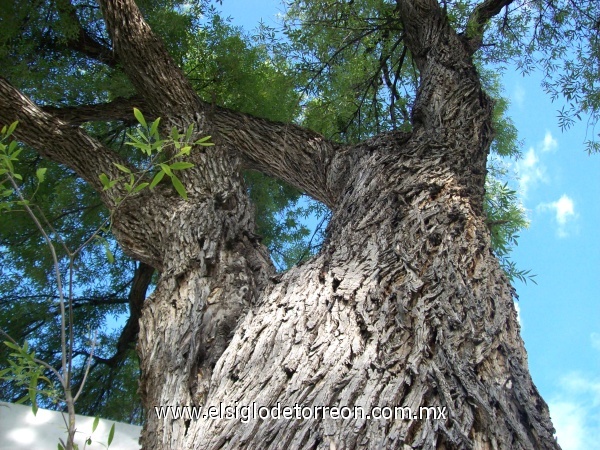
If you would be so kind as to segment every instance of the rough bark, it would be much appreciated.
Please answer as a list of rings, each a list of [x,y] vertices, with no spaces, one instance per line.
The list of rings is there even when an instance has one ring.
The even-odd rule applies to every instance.
[[[162,272],[156,290],[143,305],[138,345],[142,371],[140,389],[147,414],[141,442],[146,449],[290,448],[557,449],[547,407],[532,384],[513,304],[512,289],[494,257],[482,209],[486,159],[492,137],[490,100],[483,93],[472,61],[473,41],[452,31],[440,6],[433,0],[398,1],[407,45],[421,75],[411,134],[386,133],[354,147],[342,148],[309,131],[210,107],[201,102],[145,22],[132,0],[100,0],[115,51],[149,111],[182,128],[195,122],[198,133],[215,133],[216,148],[193,153],[194,167],[183,176],[191,200],[183,201],[165,186],[129,199],[115,211],[114,231],[125,251]],[[333,211],[326,242],[316,258],[277,277],[267,255],[254,233],[253,214],[239,173],[243,164],[280,177],[327,204]],[[60,111],[41,111],[5,81],[0,80],[0,121],[22,120],[17,137],[39,149],[42,155],[68,165],[101,191],[96,177],[117,161],[116,156],[59,118]],[[156,418],[154,405],[252,405],[361,406],[367,412],[372,406],[445,407],[448,413],[445,420],[333,420],[180,420]],[[474,20],[478,26],[506,2],[487,1]],[[103,192],[103,200],[114,209],[113,198]]]

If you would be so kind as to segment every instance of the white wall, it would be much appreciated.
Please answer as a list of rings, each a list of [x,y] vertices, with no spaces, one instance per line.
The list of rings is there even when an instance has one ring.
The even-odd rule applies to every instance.
[[[23,449],[34,450],[56,450],[60,437],[66,442],[66,426],[60,412],[39,409],[36,416],[33,415],[31,407],[22,405],[0,402],[0,450],[18,450]],[[85,439],[91,435],[92,445],[85,447],[88,450],[104,450],[108,439],[108,434],[113,422],[101,419],[98,426],[92,435],[91,430],[94,418],[77,415],[76,420],[77,433],[76,440],[80,450],[84,450]],[[141,447],[138,443],[141,427],[116,422],[114,439],[108,450],[137,450]]]

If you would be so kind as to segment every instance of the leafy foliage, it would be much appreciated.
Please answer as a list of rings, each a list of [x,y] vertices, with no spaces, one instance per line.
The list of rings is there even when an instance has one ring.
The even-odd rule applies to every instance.
[[[301,84],[304,88],[304,101],[302,115],[302,124],[338,141],[351,143],[390,129],[410,129],[410,117],[409,106],[414,99],[417,73],[410,61],[402,39],[402,28],[395,6],[386,1],[334,2],[320,1],[296,1],[291,3],[285,22],[285,31],[293,44],[296,69],[301,75]]]

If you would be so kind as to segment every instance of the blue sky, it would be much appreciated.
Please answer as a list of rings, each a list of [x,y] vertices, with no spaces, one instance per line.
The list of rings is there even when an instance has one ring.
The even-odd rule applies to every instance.
[[[592,131],[587,129],[586,122],[578,123],[570,130],[562,133],[557,124],[557,111],[562,105],[559,100],[553,104],[540,87],[541,76],[537,73],[525,78],[513,72],[504,76],[505,92],[511,101],[510,113],[523,141],[523,158],[513,165],[520,178],[516,184],[530,221],[530,228],[522,233],[514,258],[521,267],[530,268],[537,276],[537,285],[517,283],[523,337],[528,353],[532,377],[550,407],[560,443],[564,450],[600,449],[600,234],[600,155],[589,156],[584,150],[584,142]]]
[[[512,257],[520,268],[530,269],[536,276],[537,285],[517,282],[515,286],[520,299],[517,305],[533,380],[550,407],[559,442],[564,450],[600,450],[600,159],[600,155],[589,156],[584,150],[584,141],[593,131],[587,129],[585,120],[563,133],[558,126],[557,112],[562,106],[559,100],[553,104],[540,87],[541,76],[535,73],[525,78],[510,69],[503,79],[505,94],[511,101],[509,113],[519,131],[519,138],[523,143],[523,159],[510,165],[515,174],[514,187],[518,189],[531,225],[522,235]],[[233,18],[233,23],[250,30],[262,19],[268,25],[277,26],[276,15],[284,10],[278,0],[223,0],[222,10]]]

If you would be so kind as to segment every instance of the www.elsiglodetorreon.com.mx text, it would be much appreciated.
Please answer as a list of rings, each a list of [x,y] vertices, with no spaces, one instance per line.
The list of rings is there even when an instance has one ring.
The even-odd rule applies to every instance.
[[[254,420],[264,420],[268,419],[283,420],[306,420],[315,419],[320,420],[324,419],[345,420],[361,419],[374,420],[447,420],[447,407],[420,407],[414,410],[406,406],[388,407],[390,406],[366,408],[359,406],[305,406],[298,404],[291,406],[282,405],[278,402],[275,406],[261,406],[253,402],[248,405],[240,405],[236,403],[232,405],[223,404],[204,406],[155,406],[154,411],[158,418],[185,419],[189,420],[214,419],[238,420],[244,423]]]

